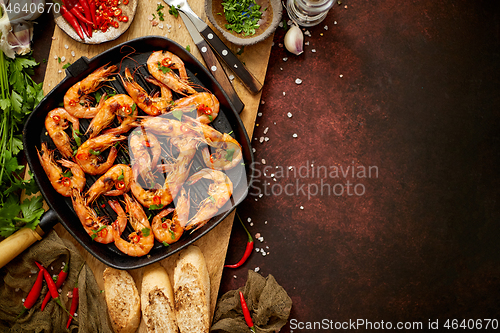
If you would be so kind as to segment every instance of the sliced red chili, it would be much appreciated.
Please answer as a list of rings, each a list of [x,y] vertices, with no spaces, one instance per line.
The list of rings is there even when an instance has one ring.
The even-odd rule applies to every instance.
[[[118,181],[116,184],[116,188],[118,189],[122,189],[126,186],[125,185],[124,181]]]
[[[74,100],[70,100],[69,103],[70,106],[75,106],[77,103],[78,102]]]
[[[67,187],[71,186],[71,179],[68,177],[62,177],[61,180],[62,185]]]
[[[118,28],[119,27],[119,23],[117,21],[113,21],[112,23],[111,21],[111,25],[115,28]]]
[[[153,204],[158,205],[161,203],[161,198],[159,196],[155,195],[153,198]]]
[[[123,0],[123,4],[126,5],[128,5],[129,1],[130,0]]]
[[[162,228],[167,229],[169,228],[169,223],[165,222],[162,223]]]
[[[172,62],[170,58],[164,58],[163,60],[162,58],[161,65],[165,67],[168,67],[172,66]]]
[[[148,140],[144,140],[142,143],[143,145],[147,147],[151,147],[150,142]]]
[[[138,243],[140,240],[141,236],[138,234],[136,234],[132,236],[131,241],[134,243]]]
[[[122,9],[118,8],[113,12],[113,13],[115,17],[117,17],[121,15],[122,13]]]
[[[87,160],[89,158],[89,154],[85,152],[81,152],[83,153],[78,153],[76,156],[77,159],[82,160]]]
[[[101,238],[106,238],[108,234],[108,230],[106,227],[104,230],[103,228],[100,232],[99,230],[98,236]]]
[[[125,15],[123,17],[122,15],[122,20],[121,21],[125,23],[127,23],[129,21],[129,17]],[[128,0],[127,0],[127,4],[128,2]]]
[[[52,116],[52,117],[55,122],[59,122],[61,119],[62,118],[58,115],[56,115]]]

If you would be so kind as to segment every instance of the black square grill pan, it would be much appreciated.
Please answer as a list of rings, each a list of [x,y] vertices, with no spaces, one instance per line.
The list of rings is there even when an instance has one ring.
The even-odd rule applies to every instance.
[[[203,65],[180,45],[169,39],[157,36],[136,38],[116,46],[90,59],[82,57],[66,69],[66,77],[45,97],[28,118],[23,131],[23,140],[27,161],[43,196],[50,208],[43,216],[39,226],[46,232],[59,222],[63,225],[70,234],[90,253],[105,264],[118,269],[133,269],[142,267],[167,257],[188,246],[207,233],[225,218],[247,195],[253,176],[252,170],[253,156],[249,138],[238,114],[232,106],[222,88]],[[240,144],[242,148],[244,166],[234,171],[230,170],[226,172],[232,181],[234,188],[230,201],[204,226],[192,233],[185,232],[179,241],[167,247],[155,241],[155,245],[147,256],[139,257],[131,257],[123,254],[112,243],[107,245],[93,242],[82,226],[72,207],[71,200],[58,194],[51,185],[38,159],[37,150],[44,141],[55,148],[45,132],[44,120],[48,112],[60,105],[67,90],[75,84],[103,65],[117,65],[122,75],[126,67],[148,76],[146,62],[151,53],[160,50],[167,50],[177,55],[184,63],[191,81],[202,91],[204,87],[212,92],[220,101],[220,113],[211,125],[221,132],[230,133]],[[127,93],[118,78],[107,84],[120,93]],[[148,85],[145,80],[137,80],[148,92],[155,88]],[[201,167],[202,159],[195,157],[192,169]],[[115,163],[126,162],[129,156],[121,154]],[[80,132],[84,132],[89,123],[82,119]],[[98,178],[87,178],[87,188]],[[104,213],[114,220],[113,211]]]

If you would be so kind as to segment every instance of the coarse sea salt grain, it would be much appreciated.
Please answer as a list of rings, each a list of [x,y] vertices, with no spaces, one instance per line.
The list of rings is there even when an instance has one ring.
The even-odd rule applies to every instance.
[[[64,45],[65,49],[69,49],[69,46],[66,44]]]
[[[233,275],[233,278],[236,279],[238,277],[235,275]]]
[[[266,160],[264,159],[261,160],[262,164],[266,164]]]
[[[283,92],[283,96],[287,95],[286,94],[286,92]]]
[[[285,56],[282,60],[285,62],[288,60],[287,56],[286,58]]]
[[[249,216],[247,219],[247,222],[251,222],[252,220]]]
[[[328,30],[328,25],[325,25],[324,28],[324,30]]]
[[[307,30],[304,32],[304,36],[305,35],[309,37],[311,37],[311,33]]]
[[[302,206],[300,206],[300,209],[303,210],[305,208]]]
[[[252,148],[252,152],[255,153],[256,151],[256,149],[254,148]]]
[[[269,141],[269,137],[265,137],[265,140],[266,142]]]
[[[297,78],[295,81],[296,84],[299,85],[303,82],[300,78]]]
[[[288,118],[291,118],[292,117],[292,113],[290,112],[287,113]]]
[[[313,53],[316,53],[316,49],[311,49],[312,54]]]
[[[64,55],[62,58],[61,56],[61,62],[65,62],[66,59]]]
[[[255,272],[259,272],[260,270],[259,266],[258,268],[257,266],[254,270]]]
[[[75,51],[71,51],[72,58],[73,57],[77,56],[76,55]]]
[[[295,132],[292,136],[293,138],[297,138],[298,136]]]
[[[263,134],[267,134],[267,133],[269,129],[269,127],[266,127],[263,132]]]
[[[259,142],[262,143],[264,142],[264,137],[260,137]]]
[[[262,113],[260,112],[256,115],[260,117],[262,116]]]

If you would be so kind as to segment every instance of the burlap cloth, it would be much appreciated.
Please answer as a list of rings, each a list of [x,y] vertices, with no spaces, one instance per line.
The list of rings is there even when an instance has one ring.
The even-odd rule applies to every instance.
[[[265,278],[256,272],[249,270],[246,285],[239,289],[230,291],[224,294],[217,303],[211,332],[248,333],[249,329],[244,319],[240,302],[239,291],[241,290],[243,293],[252,317],[255,328],[257,333],[268,332],[266,333],[278,332],[287,322],[292,306],[292,301],[286,292],[276,281],[272,275]]]
[[[0,332],[63,332],[94,333],[99,332],[112,333],[109,327],[106,305],[104,298],[101,294],[93,274],[88,266],[84,265],[78,277],[79,301],[77,315],[73,320],[70,328],[66,329],[68,315],[52,300],[48,303],[43,312],[40,310],[43,299],[48,290],[45,281],[42,293],[36,304],[16,321],[16,316],[22,311],[22,301],[31,289],[37,277],[38,269],[34,262],[36,260],[49,270],[50,275],[58,275],[63,265],[69,260],[69,274],[60,294],[61,301],[69,311],[71,300],[67,297],[68,291],[72,291],[76,281],[79,269],[84,261],[70,241],[60,238],[55,231],[52,231],[39,242],[33,245],[7,265],[0,270]]]

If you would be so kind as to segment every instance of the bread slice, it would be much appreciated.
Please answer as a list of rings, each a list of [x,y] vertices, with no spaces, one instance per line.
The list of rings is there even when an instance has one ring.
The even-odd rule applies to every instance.
[[[133,278],[127,271],[114,269],[107,267],[103,273],[105,297],[109,315],[113,329],[115,333],[132,333],[136,331],[140,323],[141,316],[140,311],[140,297]]]
[[[174,307],[174,299],[173,292],[169,277],[165,269],[159,264],[154,264],[145,268],[143,275],[141,294],[141,306],[143,319],[147,328],[147,332],[178,333],[178,329],[175,316]]]
[[[208,333],[210,326],[210,281],[205,259],[201,251],[198,247],[192,245],[181,252],[174,271],[174,293],[176,316],[178,326],[181,333]]]

